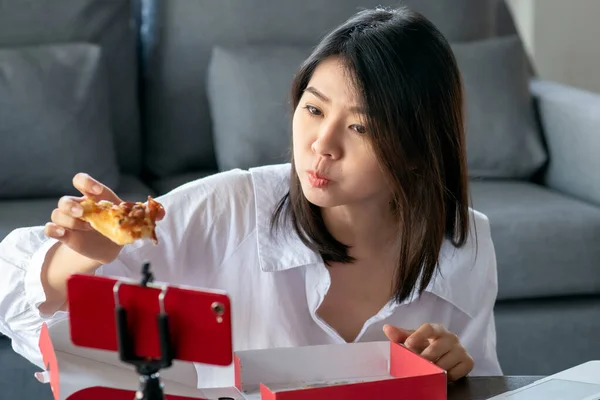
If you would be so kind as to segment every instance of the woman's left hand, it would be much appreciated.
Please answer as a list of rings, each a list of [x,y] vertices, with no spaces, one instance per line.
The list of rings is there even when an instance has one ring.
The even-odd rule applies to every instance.
[[[389,325],[385,325],[383,329],[390,341],[403,344],[409,349],[435,364],[446,371],[449,381],[455,381],[467,375],[474,368],[474,361],[461,344],[458,337],[454,334],[445,329],[442,325],[426,323],[416,330],[405,330]]]

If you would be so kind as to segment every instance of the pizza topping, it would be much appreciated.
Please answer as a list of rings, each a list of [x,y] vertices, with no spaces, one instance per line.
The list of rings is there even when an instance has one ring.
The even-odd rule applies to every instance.
[[[91,199],[84,200],[81,204],[85,210],[82,219],[90,223],[93,228],[116,243],[121,245],[131,243],[138,239],[145,238],[149,238],[158,243],[155,231],[156,217],[163,206],[149,196],[147,203],[135,202],[122,202],[118,205],[108,201],[104,200],[97,202]]]

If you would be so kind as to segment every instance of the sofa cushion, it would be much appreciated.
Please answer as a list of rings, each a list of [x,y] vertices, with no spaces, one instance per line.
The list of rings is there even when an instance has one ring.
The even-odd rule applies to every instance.
[[[203,178],[218,172],[217,169],[213,171],[198,171],[181,174],[176,175],[157,180],[150,183],[153,190],[159,195],[163,195],[180,186],[192,181]]]
[[[290,126],[289,89],[294,74],[301,63],[310,54],[311,46],[250,45],[237,47],[214,47],[207,75],[207,89],[214,135],[215,149],[219,169],[243,168],[289,161]],[[543,165],[546,157],[541,138],[535,124],[532,101],[528,88],[528,76],[524,50],[517,35],[501,38],[452,44],[465,86],[466,109],[467,151],[470,175],[479,177],[528,178]]]
[[[546,153],[535,119],[532,97],[529,91],[529,75],[526,54],[520,39],[516,34],[506,37],[477,41],[469,43],[456,43],[452,45],[463,79],[466,101],[466,137],[469,174],[473,177],[502,178],[517,179],[530,178],[546,162]]]
[[[359,10],[380,5],[397,6],[398,1],[360,0],[332,0],[325,3],[321,0],[243,0],[170,0],[159,2],[146,2],[151,8],[146,12],[153,17],[147,21],[145,39],[154,51],[148,61],[146,74],[149,78],[145,95],[148,106],[146,125],[148,129],[146,166],[156,177],[161,178],[195,169],[216,169],[211,121],[206,94],[206,73],[212,48],[217,45],[238,46],[249,44],[296,44],[312,46],[327,32]],[[490,36],[494,30],[494,13],[496,0],[406,0],[401,3],[415,8],[431,19],[450,40],[468,40]]]
[[[137,177],[130,175],[122,175],[120,178],[120,182],[118,186],[115,190],[115,192],[122,200],[126,201],[139,202],[137,201],[145,202],[148,196],[156,196],[159,194],[143,182]]]
[[[600,270],[598,262],[600,258],[600,248],[597,244],[600,233],[600,208],[598,208],[531,183],[499,180],[497,181],[472,181],[471,186],[472,204],[474,208],[486,214],[490,220],[492,235],[495,246],[498,266],[499,284],[498,299],[511,299],[600,293]]]
[[[208,72],[207,89],[213,123],[216,156],[220,170],[227,170],[235,168],[249,168],[261,165],[289,162],[291,154],[291,122],[292,111],[289,106],[289,89],[295,72],[304,59],[310,55],[311,48],[307,47],[279,46],[251,46],[229,49],[218,47],[214,49]]]
[[[22,227],[41,226],[48,222],[50,218],[52,210],[56,208],[59,196],[49,198],[35,199],[4,200],[0,201],[0,241],[4,239],[6,235],[15,229]],[[155,193],[137,178],[132,176],[121,176],[119,180],[120,184],[115,191],[117,195],[126,201],[145,201],[148,195],[154,195]]]
[[[504,376],[515,375],[530,375],[547,376],[555,373],[592,360],[600,360],[600,349],[597,332],[600,332],[600,319],[598,315],[600,308],[600,296],[573,296],[564,298],[509,301],[499,301],[495,307],[495,317],[497,336],[497,352]],[[556,345],[564,338],[572,338],[567,345]]]
[[[101,46],[107,71],[107,82],[110,99],[109,105],[114,133],[117,138],[117,152],[119,164],[124,172],[134,174],[139,172],[141,167],[141,142],[139,126],[139,112],[137,87],[138,83],[137,74],[138,66],[137,31],[134,17],[133,0],[62,0],[58,1],[36,0],[1,1],[0,12],[0,48],[76,42],[93,43]]]
[[[88,44],[67,44],[33,47],[0,49],[0,136],[5,142],[0,148],[0,198],[45,197],[73,193],[72,178],[78,172],[85,171],[110,186],[117,186],[119,174],[113,140],[105,77],[100,47]]]

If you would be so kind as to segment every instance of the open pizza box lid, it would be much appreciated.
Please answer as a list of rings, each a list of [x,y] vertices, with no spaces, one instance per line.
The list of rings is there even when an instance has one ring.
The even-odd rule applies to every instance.
[[[52,390],[55,400],[104,400],[108,398],[115,400],[125,399],[129,400],[133,399],[133,392],[137,389],[139,377],[133,367],[120,361],[117,353],[108,351],[84,348],[75,346],[69,338],[69,320],[64,320],[48,329],[47,325],[43,326],[40,338],[40,349],[47,369],[45,374],[40,374],[38,379],[51,385]],[[161,379],[164,384],[165,394],[180,396],[167,398],[172,400],[195,399],[211,399],[201,390],[197,389],[197,373],[193,363],[175,361],[171,367],[161,371]]]
[[[162,354],[158,320],[168,317],[169,340],[176,353],[171,366],[159,370],[160,379],[164,387],[163,391],[173,399],[208,399],[213,398],[197,388],[199,371],[207,382],[224,382],[229,386],[233,380],[233,358],[229,298],[222,292],[202,289],[160,285],[142,287],[136,281],[88,275],[72,275],[68,282],[68,293],[70,304],[68,318],[42,325],[39,344],[46,371],[37,375],[39,381],[50,383],[55,400],[132,399],[140,384],[140,375],[133,365],[122,361],[117,348],[124,343],[128,346],[127,358],[142,355],[137,361],[143,362],[145,358],[154,359]],[[125,323],[130,337],[126,344],[117,338],[122,330],[120,307],[128,312]],[[194,363],[195,359],[206,360],[211,368]],[[235,388],[229,388],[229,392],[236,393]]]
[[[193,363],[176,361],[171,368],[160,371],[167,400],[213,399],[254,400],[290,400],[303,399],[320,400],[381,398],[447,400],[447,380],[445,371],[398,344],[383,341],[375,342],[242,351],[234,352],[234,365],[235,387],[197,389],[198,373]],[[138,376],[132,367],[119,361],[116,353],[76,347],[68,339],[68,321],[64,321],[48,330],[44,325],[40,342],[56,400],[110,400],[132,399],[138,383]]]

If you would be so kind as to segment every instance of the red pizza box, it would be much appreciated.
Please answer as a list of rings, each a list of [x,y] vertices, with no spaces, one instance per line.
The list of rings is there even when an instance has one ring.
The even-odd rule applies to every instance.
[[[225,293],[180,287],[141,287],[133,282],[124,282],[104,277],[74,275],[68,282],[70,305],[69,317],[53,321],[51,326],[43,325],[39,343],[46,371],[40,379],[50,382],[55,400],[85,400],[133,398],[139,377],[131,365],[122,361],[117,352],[116,329],[127,324],[137,354],[155,357],[159,354],[157,321],[158,313],[169,316],[170,340],[177,352],[173,365],[160,371],[167,400],[215,399],[252,400],[325,400],[384,399],[388,397],[401,400],[425,398],[431,400],[446,400],[447,379],[445,371],[399,344],[387,341],[239,351],[233,352],[229,299]],[[231,378],[235,378],[235,387],[199,389],[197,363],[226,366],[232,363]],[[121,314],[114,312],[120,308],[127,310],[127,320],[120,320]],[[189,323],[189,315],[194,315],[194,324]]]
[[[236,388],[249,400],[295,400],[300,399],[323,400],[355,400],[392,398],[398,400],[426,399],[431,400],[447,400],[447,372],[399,344],[384,341],[374,342],[255,350],[236,352],[234,356]]]
[[[378,342],[242,351],[234,352],[235,387],[223,388],[198,389],[196,371],[191,363],[177,362],[171,367],[161,372],[165,386],[166,400],[189,400],[198,399],[213,400],[223,398],[238,400],[289,400],[302,399],[327,400],[383,399],[389,396],[394,399],[417,399],[446,400],[446,375],[444,371],[400,345],[387,342]],[[53,326],[51,336],[44,325],[41,343],[46,364],[50,366],[50,373],[56,400],[97,400],[109,398],[116,400],[134,397],[137,376],[131,367],[120,362],[115,352],[77,347],[68,339],[68,324],[61,323]],[[58,350],[54,350],[52,341],[58,345]]]

